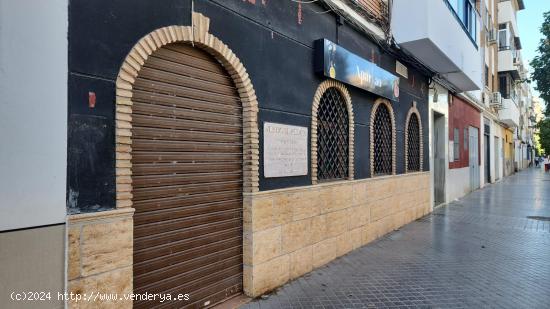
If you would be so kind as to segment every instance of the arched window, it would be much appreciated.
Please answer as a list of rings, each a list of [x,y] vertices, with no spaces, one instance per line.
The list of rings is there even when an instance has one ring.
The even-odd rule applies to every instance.
[[[331,80],[322,83],[319,87],[314,99],[312,125],[312,177],[313,183],[332,180],[353,179],[352,163],[353,159],[353,118],[351,110],[351,102],[349,94],[343,85]]]
[[[407,127],[407,171],[420,171],[420,140],[419,123],[418,118],[416,114],[412,114]]]
[[[374,105],[371,117],[371,171],[374,176],[395,174],[395,130],[393,110],[388,100],[380,99]]]
[[[420,114],[416,108],[416,102],[413,102],[413,106],[409,112],[407,116],[405,132],[405,172],[413,172],[422,171],[423,150],[422,137],[422,130],[420,118]]]
[[[342,96],[336,88],[329,88],[322,96],[319,104],[317,129],[318,139],[317,157],[318,163],[318,179],[321,181],[326,180],[345,179],[348,177],[349,167],[348,158],[349,134],[348,130],[349,124],[348,116],[344,100]]]

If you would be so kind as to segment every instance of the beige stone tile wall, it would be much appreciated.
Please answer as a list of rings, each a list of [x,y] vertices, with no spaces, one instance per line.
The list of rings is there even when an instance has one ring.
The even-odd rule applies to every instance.
[[[429,172],[421,172],[401,175],[322,184],[311,186],[246,194],[244,204],[244,281],[245,293],[250,296],[258,296],[331,261],[369,242],[426,214],[431,211],[429,181]]]
[[[122,294],[132,292],[133,234],[133,208],[123,208],[116,210],[69,216],[68,225],[68,252],[67,275],[68,284],[67,292],[82,295],[96,293],[109,294],[118,293],[122,298]],[[132,308],[132,301],[96,301],[67,302],[70,308]]]

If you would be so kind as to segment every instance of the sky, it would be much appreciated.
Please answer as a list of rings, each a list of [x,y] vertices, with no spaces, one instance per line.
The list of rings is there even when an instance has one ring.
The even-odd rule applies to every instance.
[[[518,12],[517,19],[522,48],[522,54],[524,63],[527,65],[531,59],[535,57],[537,53],[537,48],[542,35],[539,29],[543,22],[543,13],[549,11],[550,11],[550,0],[524,0],[525,9]],[[538,95],[538,92],[534,90],[535,81],[530,84],[534,91],[534,94]]]

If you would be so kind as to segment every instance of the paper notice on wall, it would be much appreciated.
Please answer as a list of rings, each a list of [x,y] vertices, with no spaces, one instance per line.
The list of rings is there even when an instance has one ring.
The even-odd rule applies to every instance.
[[[264,177],[280,177],[308,175],[308,151],[307,147],[308,131],[307,127],[296,126],[265,122],[264,125],[264,145],[263,149],[264,167]]]

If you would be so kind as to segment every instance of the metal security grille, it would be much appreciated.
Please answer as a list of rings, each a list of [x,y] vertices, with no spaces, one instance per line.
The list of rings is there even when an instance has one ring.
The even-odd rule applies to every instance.
[[[242,105],[233,81],[223,67],[209,54],[186,44],[170,44],[151,54],[138,76],[133,88],[132,165],[133,205],[135,209],[134,223],[133,286],[134,293],[190,294],[190,301],[160,303],[158,298],[154,300],[134,300],[134,308],[172,307],[201,308],[212,305],[241,293],[243,281],[242,248],[243,238],[242,215],[243,167]]]
[[[408,171],[420,171],[420,133],[419,122],[418,118],[416,114],[412,114],[409,120],[407,131],[407,167]]]
[[[336,88],[329,88],[323,95],[320,100],[318,111],[317,129],[318,141],[317,149],[318,177],[320,181],[327,180],[344,179],[348,177],[348,170],[349,164],[348,160],[349,134],[349,122],[347,109],[344,99],[340,93]]]
[[[393,153],[392,144],[393,140],[392,135],[393,130],[392,127],[392,121],[390,112],[385,105],[381,104],[376,111],[373,127],[374,135],[373,145],[374,157],[374,174],[377,175],[391,174],[393,165],[392,158]]]

